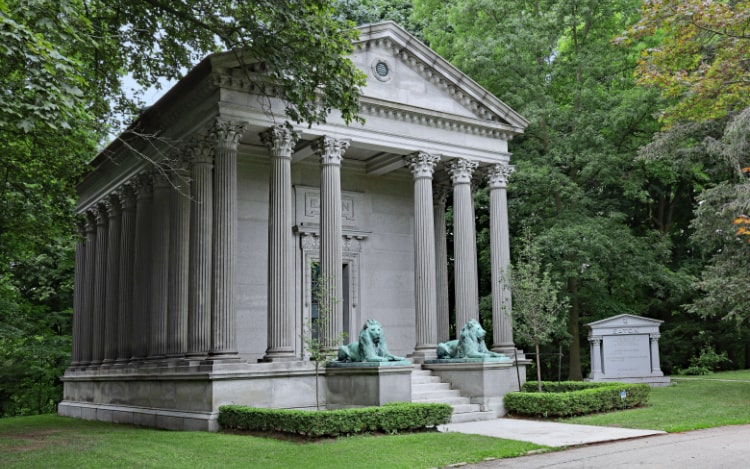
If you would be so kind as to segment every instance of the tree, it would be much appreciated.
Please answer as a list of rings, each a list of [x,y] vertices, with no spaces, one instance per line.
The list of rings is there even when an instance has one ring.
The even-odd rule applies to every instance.
[[[708,151],[733,174],[728,180],[702,191],[695,214],[693,241],[702,248],[709,261],[695,285],[702,294],[687,306],[688,310],[705,318],[720,318],[747,325],[750,315],[750,300],[747,295],[750,284],[750,273],[747,267],[750,263],[750,244],[745,230],[747,217],[750,212],[750,181],[746,175],[750,160],[750,107],[731,120],[727,126],[722,139],[707,141]]]
[[[323,337],[321,333],[328,330],[331,324],[333,312],[330,308],[339,302],[338,298],[332,297],[331,281],[320,274],[320,264],[316,262],[311,266],[313,274],[312,291],[314,303],[312,309],[317,312],[317,317],[313,317],[305,321],[302,338],[305,350],[315,365],[316,399],[316,409],[320,410],[319,387],[319,380],[320,368],[333,359],[337,353],[337,347],[346,340],[347,333],[343,332],[332,338]]]
[[[747,65],[747,59],[750,36],[747,27],[750,16],[750,1],[659,0],[643,2],[641,19],[627,30],[621,41],[631,42],[651,37],[658,42],[652,47],[644,48],[636,70],[639,83],[659,88],[665,96],[673,99],[673,104],[667,107],[661,115],[662,122],[668,126],[680,121],[699,121],[722,118],[733,111],[737,111],[750,105],[750,69]]]
[[[139,93],[125,89],[125,75],[129,75],[142,87],[159,86],[161,78],[178,79],[207,54],[218,50],[243,51],[244,60],[262,60],[267,64],[268,78],[276,82],[276,93],[286,101],[286,116],[292,122],[312,124],[324,121],[335,108],[347,123],[357,119],[359,88],[364,78],[348,57],[357,30],[335,16],[331,0],[263,0],[248,2],[193,0],[178,2],[163,0],[131,0],[123,3],[94,0],[0,0],[0,193],[0,331],[14,330],[30,339],[51,334],[63,339],[70,335],[69,321],[52,333],[38,315],[70,314],[71,297],[48,306],[27,287],[23,267],[50,253],[51,243],[69,258],[59,260],[61,264],[72,264],[75,217],[75,188],[96,150],[112,133],[128,125],[143,106]],[[30,342],[2,340],[2,359],[17,357]],[[57,264],[40,263],[40,277],[55,278]],[[43,382],[31,376],[25,383]],[[21,387],[12,392],[25,393]]]
[[[558,293],[563,286],[551,279],[549,268],[543,268],[538,255],[532,244],[531,233],[526,230],[522,251],[513,269],[511,277],[511,288],[514,303],[512,311],[514,336],[521,344],[533,345],[535,350],[537,374],[538,392],[542,392],[540,345],[550,343],[554,337],[564,336],[567,302],[566,298],[558,299]]]
[[[580,328],[581,322],[624,312],[669,315],[669,290],[688,291],[686,277],[666,267],[673,247],[671,236],[687,226],[674,224],[666,233],[658,232],[639,215],[648,214],[655,190],[649,187],[653,169],[636,160],[638,148],[648,143],[660,126],[653,116],[664,106],[657,91],[636,86],[632,73],[640,53],[639,48],[616,46],[611,40],[639,18],[640,1],[565,0],[559,1],[422,0],[415,2],[415,14],[424,24],[423,34],[433,48],[531,121],[524,134],[513,140],[511,149],[516,170],[508,187],[511,236],[518,240],[525,226],[531,227],[543,261],[550,266],[553,280],[564,284],[569,303],[567,326],[572,337],[568,359],[569,379],[583,379],[582,358],[587,349]],[[478,220],[486,219],[486,207],[477,206]],[[481,254],[489,246],[479,246],[480,258],[488,256]]]

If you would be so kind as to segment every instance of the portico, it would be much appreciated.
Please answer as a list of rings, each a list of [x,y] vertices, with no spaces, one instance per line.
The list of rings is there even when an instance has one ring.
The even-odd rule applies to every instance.
[[[309,127],[283,125],[284,100],[259,96],[256,86],[263,80],[263,64],[247,63],[238,54],[216,54],[205,59],[132,126],[133,131],[116,140],[92,161],[94,169],[80,185],[81,238],[77,246],[73,361],[66,375],[60,414],[173,428],[214,428],[219,404],[236,403],[269,407],[314,408],[314,373],[303,346],[303,328],[327,311],[332,321],[320,334],[330,347],[342,331],[354,340],[365,319],[376,318],[383,324],[391,351],[419,362],[434,357],[437,343],[448,339],[448,266],[445,222],[446,196],[453,193],[455,298],[458,327],[478,314],[478,283],[473,191],[478,184],[490,184],[494,350],[513,351],[510,293],[504,275],[510,263],[505,187],[511,171],[507,142],[526,127],[526,120],[392,22],[363,26],[352,59],[368,76],[361,103],[365,124],[346,124],[334,114],[326,124]],[[322,281],[325,286],[317,296],[313,290]]]

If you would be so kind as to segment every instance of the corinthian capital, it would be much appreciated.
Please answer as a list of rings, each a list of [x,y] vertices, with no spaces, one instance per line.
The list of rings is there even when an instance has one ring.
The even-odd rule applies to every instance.
[[[487,177],[490,188],[503,188],[507,187],[507,183],[510,176],[515,170],[516,167],[505,164],[496,164],[489,167],[487,173]]]
[[[282,125],[277,125],[268,129],[260,134],[261,142],[268,147],[273,156],[279,158],[290,158],[292,153],[293,148],[299,136],[293,131],[287,127]]]
[[[324,136],[312,142],[312,150],[320,157],[322,165],[340,165],[343,158],[344,153],[350,144],[350,140],[339,140],[328,136]]]
[[[449,173],[453,184],[471,184],[472,176],[478,166],[477,162],[464,159],[456,159],[451,162],[448,168]]]
[[[248,126],[247,122],[231,121],[227,121],[218,119],[214,124],[210,131],[211,137],[215,139],[217,146],[233,150],[237,150],[238,143]]]
[[[424,152],[415,152],[404,157],[415,179],[424,178],[432,178],[435,167],[440,160],[440,155],[431,154]]]

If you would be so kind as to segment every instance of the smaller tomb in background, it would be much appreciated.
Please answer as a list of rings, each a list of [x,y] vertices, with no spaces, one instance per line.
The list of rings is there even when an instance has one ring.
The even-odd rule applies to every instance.
[[[660,326],[663,321],[627,314],[616,316],[586,324],[590,328],[589,339],[591,355],[591,370],[589,381],[613,381],[635,383],[646,383],[656,386],[664,386],[670,383],[669,378],[664,376],[660,368],[659,348]]]

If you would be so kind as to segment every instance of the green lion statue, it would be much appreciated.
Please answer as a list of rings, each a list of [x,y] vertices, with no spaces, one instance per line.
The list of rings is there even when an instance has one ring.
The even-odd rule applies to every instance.
[[[505,355],[493,352],[488,350],[484,340],[486,333],[478,321],[474,319],[470,319],[463,327],[460,332],[458,340],[454,340],[438,344],[437,349],[437,353],[438,359],[475,358],[504,357]]]
[[[368,319],[359,334],[359,341],[353,342],[349,344],[340,346],[338,350],[338,362],[374,362],[397,361],[405,360],[404,358],[393,355],[388,351],[381,324],[377,320]]]

